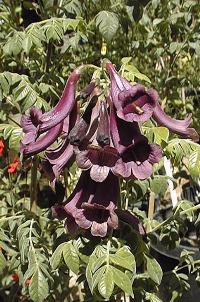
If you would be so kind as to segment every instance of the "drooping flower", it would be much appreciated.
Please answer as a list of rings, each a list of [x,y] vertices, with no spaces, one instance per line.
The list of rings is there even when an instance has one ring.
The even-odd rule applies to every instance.
[[[118,72],[115,69],[112,63],[107,63],[106,68],[109,73],[111,81],[111,94],[112,100],[116,108],[118,117],[126,121],[131,122],[135,121],[136,122],[143,122],[147,120],[152,116],[154,108],[158,99],[158,94],[155,89],[151,89],[147,90],[144,86],[139,84],[134,86],[130,84],[127,80],[120,76]]]
[[[92,141],[88,141],[86,144],[82,145],[75,149],[77,166],[83,170],[90,170],[90,176],[94,181],[99,182],[103,182],[108,176],[114,166],[116,162],[119,158],[118,153],[116,149],[110,146],[110,128],[109,117],[107,109],[107,104],[105,100],[101,102],[99,108],[99,118],[95,135],[92,139]]]
[[[58,137],[61,133],[63,128],[63,122],[60,123],[48,131],[43,135],[39,137],[36,141],[31,142],[28,144],[24,144],[23,139],[22,142],[20,144],[20,151],[23,155],[26,158],[43,151],[47,148],[52,144],[53,144]]]
[[[159,97],[157,91],[153,89],[147,89],[142,85],[139,84],[135,85],[131,85],[126,79],[119,75],[119,74],[114,67],[111,62],[106,62],[106,68],[109,73],[111,81],[111,97],[117,112],[117,116],[122,119],[129,122],[143,122],[153,117],[158,124],[167,127],[170,131],[183,136],[184,137],[193,139],[194,141],[198,141],[199,137],[195,129],[191,128],[188,128],[192,121],[191,115],[184,120],[177,120],[172,118],[165,113],[160,106],[158,101]]]
[[[42,162],[42,163],[44,170],[47,170],[52,172],[50,181],[52,182],[60,176],[64,169],[70,162],[73,156],[73,147],[69,142],[69,137],[68,137],[71,130],[78,123],[79,119],[79,114],[78,109],[76,103],[72,111],[68,117],[64,120],[63,133],[63,142],[57,147],[49,149],[46,150],[45,154],[45,158],[46,160]],[[52,180],[52,175],[54,175],[53,179]]]
[[[0,139],[0,156],[2,156],[3,155],[5,146],[3,141],[4,140]]]
[[[73,192],[64,204],[57,204],[52,207],[52,216],[61,220],[65,220],[65,224],[67,229],[70,234],[74,234],[79,228],[86,230],[90,229],[93,236],[105,237],[111,231],[119,227],[119,220],[129,224],[135,231],[141,235],[145,235],[145,231],[138,218],[129,212],[121,209],[117,209],[117,202],[119,198],[119,185],[118,178],[111,173],[108,176],[105,181],[100,183],[94,181],[90,178],[89,171],[87,171],[82,173],[78,182]]]
[[[50,146],[58,137],[61,133],[63,129],[64,123],[64,119],[68,117],[72,110],[75,104],[75,92],[76,84],[79,79],[82,66],[73,71],[69,77],[65,87],[62,95],[57,105],[50,111],[42,114],[41,110],[34,107],[30,109],[29,115],[23,115],[21,121],[21,125],[25,134],[25,135],[21,142],[21,151],[25,157],[31,156],[44,150]],[[40,134],[46,132],[43,136],[39,137]]]
[[[9,174],[14,174],[17,170],[18,167],[20,163],[19,159],[16,159],[9,165],[7,170]]]
[[[119,196],[119,183],[117,177],[110,173],[106,180],[104,182],[98,183],[92,180],[88,171],[81,173],[79,181],[73,192],[64,205],[57,205],[52,208],[52,212],[54,217],[62,219],[66,218],[66,225],[67,229],[71,232],[75,232],[78,227],[86,230],[90,229],[93,236],[105,237],[110,230],[118,228],[118,218],[115,212],[117,205],[117,200]]]
[[[139,127],[137,123],[128,123],[118,118],[113,109],[111,112],[111,133],[114,146],[117,150],[120,157],[112,170],[115,175],[118,175],[124,178],[128,178],[145,179],[152,175],[153,169],[153,164],[157,163],[161,160],[162,156],[162,151],[160,146],[156,144],[149,144],[147,138],[140,133]]]
[[[43,114],[40,119],[40,124],[41,122],[40,129],[39,127],[40,132],[44,132],[55,126],[64,120],[69,114],[72,110],[74,106],[75,102],[75,93],[76,85],[80,77],[81,71],[84,66],[80,66],[73,71],[69,77],[65,87],[62,95],[59,101],[55,107],[49,112]]]

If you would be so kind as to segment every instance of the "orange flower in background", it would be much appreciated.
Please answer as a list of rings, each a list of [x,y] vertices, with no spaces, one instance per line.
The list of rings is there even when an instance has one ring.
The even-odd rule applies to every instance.
[[[17,282],[19,281],[19,277],[17,273],[16,273],[12,274],[11,278],[12,276],[12,281],[16,283]]]
[[[18,167],[20,163],[19,159],[15,159],[8,167],[8,173],[12,174],[16,172]]]
[[[0,139],[0,156],[2,156],[4,151],[5,146],[3,141]]]
[[[29,285],[31,283],[31,279],[27,279],[25,282],[26,285]]]

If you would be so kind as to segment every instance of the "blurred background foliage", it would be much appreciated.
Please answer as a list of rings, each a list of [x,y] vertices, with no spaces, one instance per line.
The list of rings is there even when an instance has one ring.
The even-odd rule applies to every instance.
[[[41,170],[36,173],[36,180],[38,204],[37,210],[32,209],[30,188],[35,184],[31,176],[33,172],[31,159],[21,166],[19,159],[19,143],[22,132],[19,126],[21,115],[34,105],[46,111],[56,104],[69,74],[78,65],[89,63],[99,66],[104,57],[109,58],[130,82],[141,82],[147,86],[153,87],[158,91],[162,108],[173,117],[183,118],[192,112],[193,118],[193,126],[200,132],[200,89],[199,85],[200,65],[200,3],[196,0],[34,0],[30,1],[14,0],[0,0],[0,134],[1,138],[0,177],[0,233],[0,296],[3,301],[67,301],[122,301],[120,290],[128,295],[133,295],[131,287],[133,281],[135,301],[178,301],[190,287],[187,274],[180,269],[186,265],[189,272],[193,272],[198,283],[200,279],[199,260],[192,256],[193,251],[179,253],[179,263],[167,273],[174,281],[167,285],[172,293],[168,300],[155,294],[162,279],[162,269],[156,260],[149,255],[149,246],[125,226],[122,234],[115,234],[111,246],[110,270],[114,280],[109,287],[110,275],[103,282],[96,272],[104,267],[103,259],[108,256],[106,243],[89,238],[73,239],[63,232],[63,225],[57,221],[52,221],[48,209],[63,196],[65,190],[68,194],[72,191],[77,178],[76,167],[72,166],[68,174],[68,187],[63,189],[62,183],[55,193],[49,186]],[[122,204],[134,212],[144,223],[149,234],[149,240],[154,243],[158,240],[152,230],[159,230],[160,241],[165,247],[165,251],[177,247],[188,230],[191,221],[196,221],[197,236],[194,241],[198,247],[199,220],[197,204],[199,200],[198,181],[200,173],[200,146],[190,141],[172,136],[166,128],[147,123],[142,128],[150,141],[161,144],[165,155],[170,159],[174,169],[173,178],[165,173],[163,162],[157,165],[152,178],[144,181],[132,181],[122,184]],[[163,208],[170,208],[171,217],[165,215],[166,223],[159,225],[147,211],[152,197],[154,202]],[[172,213],[170,206],[169,179],[173,182],[174,187],[180,187],[179,200],[183,200]],[[89,80],[91,73],[83,78],[78,87],[79,92]],[[120,261],[118,256],[124,258],[129,257],[130,264]],[[77,273],[79,277],[75,284],[70,281]],[[135,261],[140,270],[137,275]],[[93,267],[98,259],[99,266]],[[126,285],[121,281],[126,278]]]

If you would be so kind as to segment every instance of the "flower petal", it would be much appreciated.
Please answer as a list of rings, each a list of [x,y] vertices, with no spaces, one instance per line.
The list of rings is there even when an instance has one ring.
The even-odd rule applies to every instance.
[[[90,175],[93,180],[97,182],[103,182],[107,177],[110,171],[110,168],[106,166],[92,165],[90,172]]]
[[[105,237],[107,234],[108,227],[107,226],[107,222],[102,223],[98,223],[94,221],[92,224],[91,229],[91,234],[94,236]]]
[[[158,124],[166,127],[171,131],[182,136],[187,138],[191,138],[192,140],[197,141],[199,140],[199,136],[195,129],[191,128],[188,128],[189,126],[192,122],[192,117],[191,115],[189,116],[184,120],[177,120],[169,116],[164,112],[158,102],[156,106],[154,109],[153,113],[153,117]]]
[[[44,132],[55,126],[64,120],[69,114],[72,110],[75,103],[75,92],[76,84],[80,77],[81,71],[81,66],[73,71],[69,77],[64,89],[63,93],[57,105],[50,111],[46,113],[44,113],[40,119],[41,124],[40,129],[41,132]]]
[[[24,145],[23,142],[21,142],[20,147],[20,151],[23,155],[26,158],[45,150],[47,148],[56,140],[61,133],[62,132],[63,124],[64,123],[61,123],[56,126],[48,131],[45,135],[40,137],[39,139],[34,142],[29,144],[30,145]]]

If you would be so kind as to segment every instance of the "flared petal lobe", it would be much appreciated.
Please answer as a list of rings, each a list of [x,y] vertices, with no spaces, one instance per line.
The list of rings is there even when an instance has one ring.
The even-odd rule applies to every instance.
[[[157,163],[161,160],[162,156],[162,151],[160,146],[156,144],[148,144],[148,139],[141,134],[137,123],[128,123],[118,118],[113,109],[111,112],[111,133],[114,146],[117,150],[120,157],[117,161],[111,171],[116,175],[127,178],[145,179],[152,175],[153,169],[153,164]]]
[[[119,183],[117,177],[110,173],[106,180],[102,183],[98,183],[92,180],[88,171],[81,173],[80,178],[76,187],[74,191],[65,204],[62,209],[53,207],[54,217],[62,219],[64,218],[63,209],[65,210],[67,219],[66,224],[68,229],[70,228],[71,218],[70,220],[67,218],[69,214],[74,220],[77,225],[81,228],[86,230],[90,229],[93,236],[105,237],[110,230],[118,228],[118,218],[115,212],[117,205],[117,200],[119,197]]]
[[[118,117],[126,121],[131,122],[135,121],[136,122],[143,122],[147,120],[152,116],[154,108],[158,99],[158,94],[155,89],[151,89],[147,90],[144,86],[139,84],[134,86],[130,84],[127,80],[120,76],[111,63],[107,63],[106,68],[109,73],[111,81],[111,97],[117,111]]]

